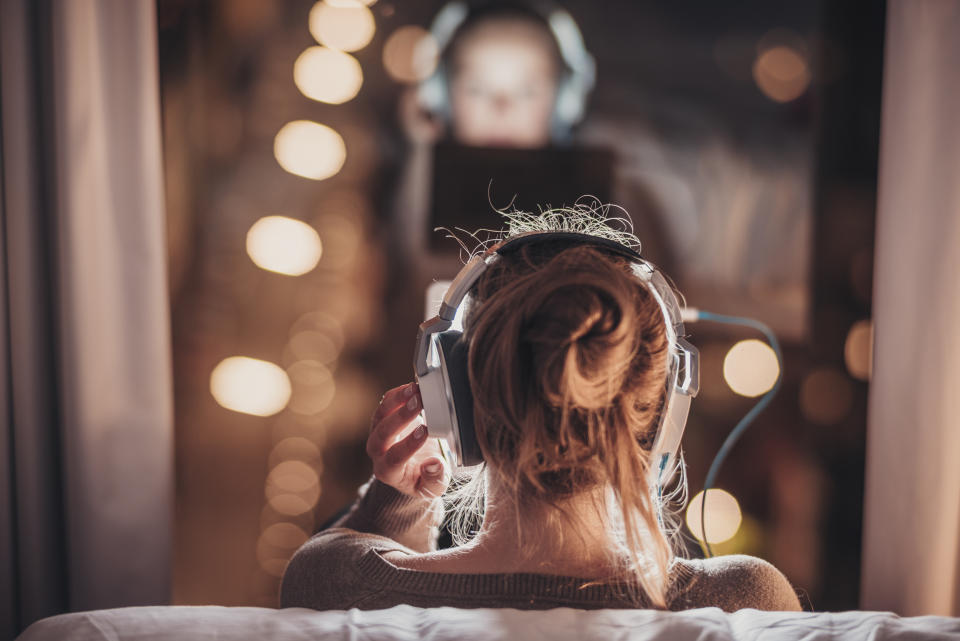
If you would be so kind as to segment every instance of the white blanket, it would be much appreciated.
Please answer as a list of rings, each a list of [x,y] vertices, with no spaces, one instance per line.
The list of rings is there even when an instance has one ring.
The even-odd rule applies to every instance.
[[[643,610],[605,610],[585,611],[563,608],[546,611],[521,611],[509,609],[483,609],[463,610],[451,608],[422,609],[404,605],[381,611],[317,611],[295,608],[276,610],[263,608],[203,606],[134,607],[66,614],[36,622],[19,637],[19,641],[162,641],[176,640],[257,641],[386,640],[409,641],[418,640],[447,641],[509,639],[592,640],[602,641],[633,640],[685,640],[710,641],[775,639],[812,641],[822,639],[883,641],[888,640],[943,639],[960,640],[960,619],[934,616],[902,618],[891,613],[855,611],[836,613],[784,613],[744,610],[729,615],[714,607],[674,613]]]

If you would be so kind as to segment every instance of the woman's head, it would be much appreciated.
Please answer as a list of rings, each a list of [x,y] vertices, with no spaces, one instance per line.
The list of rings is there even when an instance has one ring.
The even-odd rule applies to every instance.
[[[470,346],[470,374],[479,444],[492,470],[515,491],[521,502],[550,499],[592,488],[606,480],[615,465],[635,479],[643,478],[666,388],[668,340],[663,314],[656,300],[634,273],[629,260],[595,247],[554,241],[530,244],[495,261],[477,283],[465,321],[466,336]]]
[[[666,566],[673,556],[660,524],[658,505],[647,482],[651,448],[665,400],[671,344],[666,322],[660,305],[626,258],[594,246],[553,240],[527,244],[496,259],[474,286],[463,326],[469,347],[469,371],[477,439],[487,464],[487,480],[520,510],[564,518],[564,504],[580,496],[599,497],[598,511],[613,512],[621,527],[616,543],[627,560],[623,577],[640,586],[655,603],[662,603]],[[593,219],[593,233],[620,235]],[[553,213],[537,218],[533,226],[541,228]],[[527,231],[529,226],[513,226],[512,233]]]

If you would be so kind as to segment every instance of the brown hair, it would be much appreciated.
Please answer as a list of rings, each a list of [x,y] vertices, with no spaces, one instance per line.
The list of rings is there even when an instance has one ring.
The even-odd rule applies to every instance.
[[[565,500],[597,489],[612,494],[612,504],[597,505],[597,510],[613,508],[620,531],[611,543],[611,552],[622,561],[615,579],[630,587],[638,602],[665,608],[669,566],[674,555],[660,522],[658,501],[648,484],[649,453],[664,400],[670,346],[664,316],[655,298],[634,273],[630,261],[595,246],[549,239],[532,243],[496,258],[474,287],[465,317],[465,338],[469,346],[469,377],[474,400],[476,433],[488,469],[519,510],[545,508],[551,518],[569,518],[562,507]]]

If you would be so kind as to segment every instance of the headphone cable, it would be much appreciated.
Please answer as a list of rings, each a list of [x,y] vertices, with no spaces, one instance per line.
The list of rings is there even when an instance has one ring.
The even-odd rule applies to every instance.
[[[713,552],[706,534],[705,509],[708,491],[712,488],[721,467],[734,445],[762,411],[768,406],[779,389],[783,375],[783,358],[779,343],[773,332],[765,323],[749,318],[719,314],[687,307],[683,312],[683,322],[706,321],[752,328],[762,333],[775,353],[778,367],[777,377],[773,385],[741,419],[726,437],[713,459],[706,475],[700,508],[702,544],[707,557],[714,557]]]

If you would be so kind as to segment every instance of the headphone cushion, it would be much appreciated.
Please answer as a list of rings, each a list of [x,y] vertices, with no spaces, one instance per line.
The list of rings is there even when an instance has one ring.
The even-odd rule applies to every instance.
[[[462,332],[454,330],[447,330],[436,335],[437,345],[446,368],[447,376],[447,383],[456,414],[456,422],[462,459],[461,464],[465,466],[477,465],[483,461],[483,456],[478,444],[475,431],[473,399],[469,381],[468,364],[468,345],[462,338]]]

